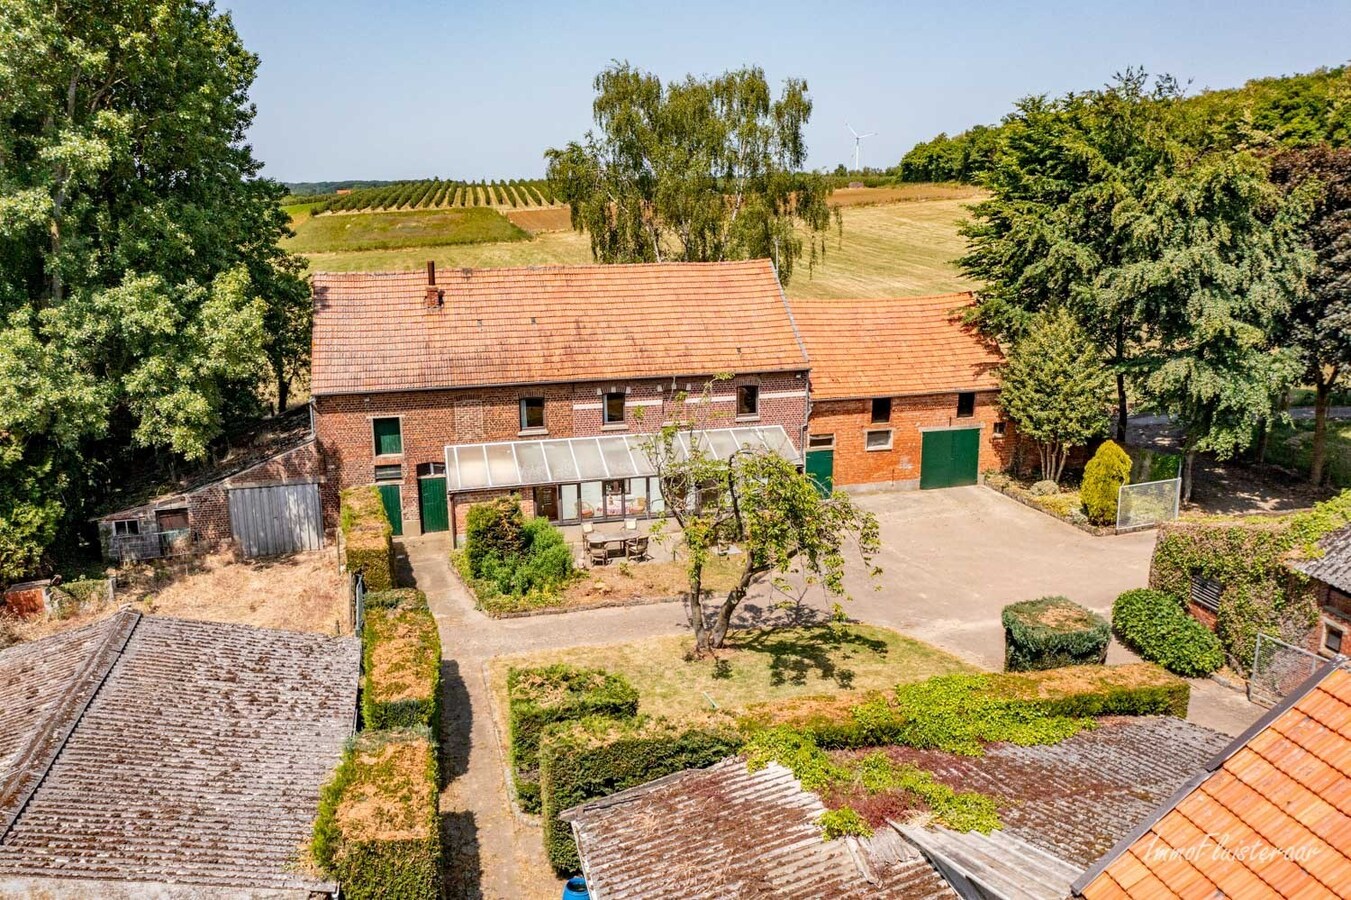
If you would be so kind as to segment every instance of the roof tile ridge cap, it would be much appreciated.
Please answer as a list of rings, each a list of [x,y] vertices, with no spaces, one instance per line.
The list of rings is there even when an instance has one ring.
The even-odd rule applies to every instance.
[[[763,262],[767,264],[770,274],[773,278],[778,291],[780,300],[788,317],[789,322],[803,362],[810,374],[811,360],[807,346],[794,315],[791,303],[787,297],[778,273],[777,266],[767,257]]]
[[[0,846],[2,844],[45,779],[92,702],[102,688],[142,619],[141,613],[129,607],[124,607],[108,620],[108,631],[77,674],[71,680],[65,694],[48,715],[20,755],[10,782],[0,789]]]

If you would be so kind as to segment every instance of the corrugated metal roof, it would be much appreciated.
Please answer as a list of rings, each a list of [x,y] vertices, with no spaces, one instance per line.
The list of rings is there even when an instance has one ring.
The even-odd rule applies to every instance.
[[[826,811],[819,798],[803,789],[789,770],[775,763],[753,773],[739,756],[702,770],[685,771],[566,811],[562,818],[572,823],[593,900],[622,900],[671,896],[725,900],[732,898],[808,897],[844,900],[871,898],[955,897],[935,871],[918,855],[864,868],[857,863],[848,840],[825,841],[816,820]]]
[[[24,728],[18,741],[11,740],[0,807],[0,879],[39,877],[212,885],[245,889],[319,889],[327,885],[296,867],[317,810],[318,794],[352,729],[359,665],[357,640],[148,616],[127,610],[87,628],[0,652],[0,697],[15,697],[31,684],[35,692],[27,710],[6,719]],[[67,655],[79,661],[34,667],[34,655]]]

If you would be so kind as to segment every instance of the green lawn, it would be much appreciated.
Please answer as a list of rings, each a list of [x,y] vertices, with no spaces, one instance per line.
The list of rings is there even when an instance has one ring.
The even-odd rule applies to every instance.
[[[1281,425],[1273,429],[1269,439],[1266,457],[1268,462],[1305,473],[1309,471],[1311,461],[1313,421],[1300,419],[1289,425]],[[1341,489],[1351,487],[1351,421],[1341,420],[1329,420],[1327,428],[1327,476],[1334,487]]]
[[[332,214],[292,217],[295,237],[283,240],[286,250],[302,254],[364,251],[466,244],[500,243],[530,241],[529,235],[495,210],[483,208],[445,209],[349,214]]]
[[[979,671],[940,649],[884,628],[859,624],[735,632],[717,659],[686,660],[692,640],[687,636],[655,638],[631,643],[531,653],[495,658],[488,667],[499,711],[505,709],[505,681],[508,668],[566,663],[586,667],[597,667],[626,675],[640,694],[640,712],[677,718],[697,715],[711,709],[710,699],[721,709],[740,709],[754,703],[808,695],[883,689],[937,675]]]

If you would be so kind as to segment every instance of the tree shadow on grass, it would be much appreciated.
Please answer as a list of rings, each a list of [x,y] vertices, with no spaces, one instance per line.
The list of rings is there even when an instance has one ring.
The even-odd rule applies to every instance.
[[[728,635],[727,646],[743,652],[763,653],[769,656],[770,682],[776,686],[787,684],[804,685],[812,674],[823,680],[832,681],[842,689],[851,689],[857,672],[842,663],[860,654],[868,653],[883,658],[889,650],[885,641],[864,635],[847,626],[835,624],[816,624],[790,630],[764,629],[735,631]]]

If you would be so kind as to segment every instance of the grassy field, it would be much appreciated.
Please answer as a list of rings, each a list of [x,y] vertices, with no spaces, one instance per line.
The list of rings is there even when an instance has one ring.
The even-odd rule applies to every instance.
[[[497,211],[483,208],[470,208],[311,216],[293,220],[294,237],[282,241],[285,248],[296,253],[354,252],[449,245],[482,244],[527,241],[530,236]]]
[[[710,700],[721,709],[736,710],[753,703],[817,694],[887,689],[901,683],[943,674],[977,671],[954,656],[885,628],[858,624],[734,632],[716,660],[685,660],[692,639],[686,636],[656,638],[632,643],[525,654],[495,658],[488,667],[499,710],[505,709],[505,681],[508,668],[565,662],[577,666],[598,667],[626,675],[640,694],[640,712],[677,718],[695,716],[711,709]]]
[[[935,294],[969,289],[972,285],[958,273],[952,261],[964,252],[964,243],[956,228],[971,200],[970,195],[948,199],[914,200],[867,205],[856,197],[842,210],[843,232],[829,236],[826,257],[810,272],[805,260],[798,262],[788,288],[789,297],[873,297]],[[593,261],[587,236],[569,230],[543,230],[531,236],[524,233],[506,242],[458,243],[429,233],[424,244],[405,243],[337,250],[342,234],[327,231],[352,220],[480,214],[499,215],[486,208],[448,211],[329,215],[297,221],[298,237],[287,247],[308,257],[312,269],[320,271],[376,271],[420,269],[429,258],[443,268],[589,264]],[[528,231],[565,225],[566,212],[558,210],[518,223]],[[327,241],[315,242],[315,228],[325,229]],[[890,189],[864,189],[880,197]]]

